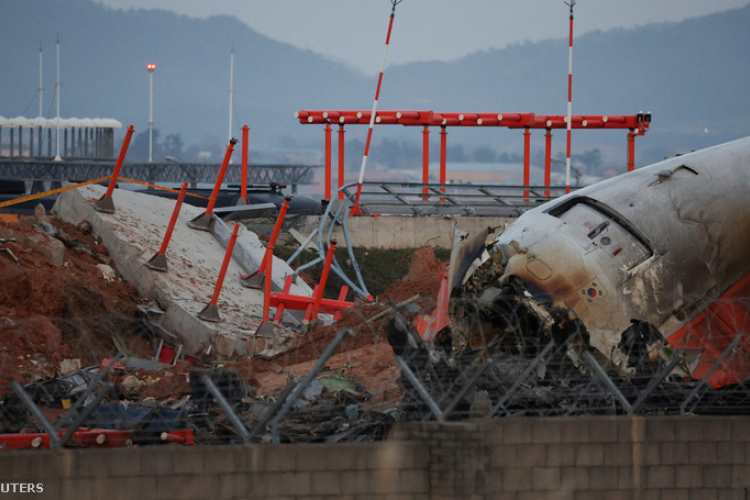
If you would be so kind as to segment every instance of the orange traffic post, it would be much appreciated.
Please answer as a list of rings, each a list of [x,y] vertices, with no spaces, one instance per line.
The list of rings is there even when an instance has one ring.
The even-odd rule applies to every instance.
[[[273,250],[287,212],[291,196],[286,196],[284,202],[281,207],[271,236],[265,252],[264,257],[258,270],[251,274],[240,276],[241,284],[249,288],[260,289],[264,286],[265,276],[269,274],[266,272],[267,266],[267,254],[273,255]]]
[[[207,208],[205,212],[188,223],[188,226],[194,229],[209,231],[209,225],[212,218],[212,212],[216,202],[220,188],[222,183],[237,140],[232,138],[228,146],[218,175],[211,195],[210,196]]]
[[[112,198],[112,194],[116,185],[122,165],[124,161],[134,130],[132,125],[128,127],[114,170],[106,194],[95,203],[94,206],[95,210],[106,213],[115,213],[115,208]]]
[[[188,185],[187,183],[183,183],[170,221],[160,249],[146,264],[149,268],[160,271],[166,272],[168,269],[167,259],[165,254],[172,234],[183,202],[185,197]]]
[[[233,250],[238,233],[240,224],[239,223],[235,223],[228,245],[212,298],[208,305],[198,314],[198,318],[207,321],[218,323],[220,319],[217,303],[229,263],[230,262]]]

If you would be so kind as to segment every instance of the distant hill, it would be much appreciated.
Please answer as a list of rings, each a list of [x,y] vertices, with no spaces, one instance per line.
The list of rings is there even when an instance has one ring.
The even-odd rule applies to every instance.
[[[38,50],[41,41],[44,51],[45,116],[54,116],[53,100],[55,85],[55,39],[58,32],[61,42],[62,116],[94,116],[116,118],[125,125],[134,124],[137,133],[147,129],[149,93],[147,63],[154,62],[157,66],[154,76],[154,121],[162,136],[179,132],[185,142],[201,141],[209,135],[227,145],[228,123],[230,52],[234,46],[234,117],[239,129],[244,124],[251,126],[254,139],[273,144],[290,144],[299,127],[293,117],[294,111],[305,108],[356,107],[370,98],[372,84],[361,75],[311,52],[273,41],[249,28],[235,18],[223,16],[199,20],[163,11],[116,11],[87,0],[3,0],[0,4],[0,64],[3,69],[0,97],[0,114],[7,117],[21,115],[39,87]],[[39,113],[36,99],[25,115],[35,116]]]
[[[322,147],[322,127],[300,126],[292,115],[298,109],[370,109],[376,77],[363,75],[323,56],[268,39],[230,16],[198,20],[162,11],[116,11],[87,0],[3,0],[0,4],[0,116],[38,115],[38,53],[40,41],[44,49],[45,116],[54,116],[55,37],[59,33],[61,42],[62,116],[112,117],[145,132],[148,118],[148,62],[155,62],[155,125],[162,137],[179,133],[185,144],[227,145],[230,49],[235,51],[234,103],[235,136],[243,124],[251,126],[253,146],[269,148]],[[573,113],[631,114],[643,110],[653,112],[652,130],[637,141],[638,161],[643,164],[673,153],[750,135],[750,4],[743,8],[676,23],[655,24],[640,28],[591,33],[574,39]],[[478,52],[452,62],[429,62],[387,67],[379,109],[432,109],[436,111],[514,111],[565,114],[567,98],[567,40],[558,39]],[[519,131],[497,130],[487,132],[450,130],[450,143],[487,144],[499,151],[519,151],[523,143]],[[624,157],[626,133],[617,131],[575,132],[574,147],[579,151],[595,148]],[[375,137],[420,141],[418,130],[383,126]],[[563,149],[564,132],[555,134],[556,150]],[[534,135],[534,150],[544,146],[540,134]],[[347,141],[364,135],[364,128],[347,135]]]
[[[573,113],[629,114],[650,110],[654,114],[651,132],[636,141],[644,148],[664,149],[649,160],[658,160],[680,148],[696,148],[750,135],[750,4],[743,8],[676,23],[655,24],[639,28],[590,33],[575,39],[573,51]],[[478,52],[457,61],[413,64],[392,68],[387,75],[388,91],[393,108],[418,102],[421,108],[450,108],[462,111],[497,110],[565,114],[567,102],[568,41],[561,39],[512,46],[505,49]],[[617,132],[594,132],[592,137],[608,143],[613,137],[624,150],[626,140]],[[577,133],[575,143],[588,140],[585,133]]]

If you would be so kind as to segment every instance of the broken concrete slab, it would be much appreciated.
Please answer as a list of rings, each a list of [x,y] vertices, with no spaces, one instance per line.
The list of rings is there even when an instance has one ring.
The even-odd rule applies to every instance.
[[[8,239],[13,238],[17,243],[40,252],[52,262],[55,266],[62,266],[64,263],[64,244],[59,240],[50,234],[41,231],[35,234],[23,234],[0,227],[0,239]]]
[[[93,232],[102,241],[123,277],[135,286],[142,296],[155,300],[165,312],[159,319],[159,326],[179,338],[187,354],[200,356],[210,351],[224,358],[248,354],[247,343],[252,344],[252,334],[258,327],[262,316],[263,292],[243,288],[238,277],[247,272],[234,258],[230,261],[218,302],[221,316],[219,324],[206,323],[196,316],[211,300],[226,250],[211,233],[190,229],[186,223],[204,212],[201,208],[183,204],[166,254],[170,262],[170,271],[165,273],[152,270],[145,265],[160,247],[174,207],[175,201],[117,188],[112,195],[116,210],[113,214],[97,212],[92,205],[106,192],[104,187],[93,185],[61,193],[52,212],[60,219],[75,224],[85,220],[91,224]],[[237,240],[256,262],[261,262],[265,248],[254,233],[241,226]],[[281,284],[292,269],[281,259],[275,258],[273,269],[273,281]],[[312,290],[299,279],[292,287],[292,294],[311,296]]]

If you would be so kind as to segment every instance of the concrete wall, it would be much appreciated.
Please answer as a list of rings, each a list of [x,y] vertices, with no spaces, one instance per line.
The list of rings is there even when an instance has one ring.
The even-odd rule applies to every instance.
[[[349,217],[347,223],[352,241],[352,246],[368,248],[389,249],[417,248],[426,245],[447,249],[451,248],[454,228],[473,234],[485,229],[489,226],[502,228],[513,222],[516,218],[492,217],[461,217],[449,218],[427,217],[385,216],[381,217]],[[309,234],[320,225],[320,217],[308,217],[306,222],[297,229],[305,235]],[[334,230],[332,238],[336,238],[340,246],[345,246],[345,241],[339,226]]]
[[[254,498],[285,499],[516,499],[747,499],[750,492],[750,419],[745,417],[678,417],[648,418],[605,417],[557,419],[517,418],[449,424],[427,423],[400,424],[393,428],[389,442],[369,444],[303,445],[168,446],[127,449],[0,451],[0,486],[6,489],[9,483],[43,483],[44,492],[31,497],[57,499],[109,499],[195,498],[231,499]],[[8,494],[0,494],[0,498],[15,498]]]

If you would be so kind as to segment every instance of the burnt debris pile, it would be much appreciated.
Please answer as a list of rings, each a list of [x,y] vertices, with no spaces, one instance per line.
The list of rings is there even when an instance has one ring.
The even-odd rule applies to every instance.
[[[461,252],[465,262],[459,262],[455,273],[448,273],[443,286],[451,287],[450,300],[440,303],[428,322],[410,322],[398,311],[388,325],[388,337],[401,368],[400,387],[404,394],[404,402],[399,409],[400,418],[452,420],[520,415],[533,416],[609,415],[624,414],[655,415],[692,413],[711,414],[747,414],[750,410],[748,387],[745,383],[719,384],[711,376],[744,364],[747,355],[737,344],[717,341],[707,347],[717,350],[716,361],[700,379],[695,378],[696,352],[672,346],[652,324],[633,319],[629,327],[617,335],[617,344],[609,354],[593,347],[590,332],[572,309],[554,303],[547,294],[506,272],[509,258],[525,251],[513,243],[509,245],[493,243]]]
[[[18,224],[0,224],[0,268],[0,412],[0,448],[42,448],[176,444],[359,442],[384,440],[395,421],[455,420],[531,416],[711,414],[750,414],[745,333],[747,299],[741,294],[694,305],[694,310],[710,312],[699,328],[680,330],[679,338],[663,334],[664,328],[640,319],[594,323],[588,303],[604,309],[616,294],[610,284],[586,275],[566,290],[564,280],[552,276],[552,265],[514,239],[520,232],[509,229],[495,236],[491,227],[471,237],[457,230],[449,262],[439,262],[430,246],[417,249],[410,258],[409,272],[372,301],[357,300],[344,309],[336,322],[289,333],[280,350],[233,356],[218,355],[214,350],[192,356],[152,319],[163,312],[123,280],[112,257],[89,230],[42,216]],[[38,220],[78,241],[75,245],[56,244],[57,265],[42,250],[58,242]],[[564,297],[584,297],[577,306]]]

